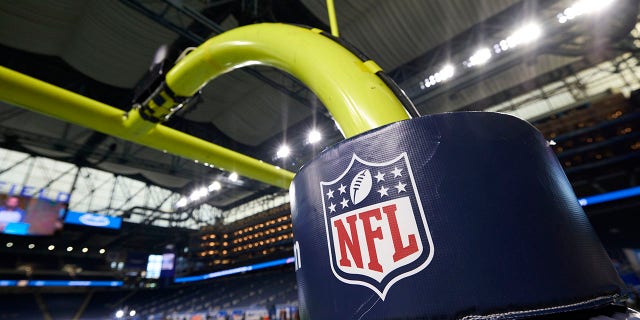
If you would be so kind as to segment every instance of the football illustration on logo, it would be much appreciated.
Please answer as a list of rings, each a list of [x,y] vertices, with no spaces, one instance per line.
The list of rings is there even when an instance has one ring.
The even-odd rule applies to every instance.
[[[353,204],[357,204],[364,200],[369,194],[371,190],[372,186],[372,177],[370,171],[366,169],[357,173],[357,174],[353,179],[350,186],[350,196]]]

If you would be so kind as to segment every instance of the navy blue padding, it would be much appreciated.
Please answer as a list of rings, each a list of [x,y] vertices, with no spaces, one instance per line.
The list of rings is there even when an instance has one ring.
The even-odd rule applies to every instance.
[[[463,112],[433,115],[400,122],[370,131],[332,146],[300,170],[291,186],[293,230],[300,263],[297,275],[302,319],[444,319],[574,305],[566,310],[581,308],[580,302],[588,301],[584,307],[611,301],[605,297],[619,294],[623,286],[576,198],[560,164],[542,135],[528,123],[508,115],[478,112]],[[388,162],[406,151],[433,243],[433,259],[420,272],[399,280],[389,288],[384,300],[369,287],[341,282],[332,272],[325,217],[323,198],[328,190],[319,183],[336,180],[347,169],[354,155],[367,162],[378,163]],[[424,255],[429,253],[428,244],[423,238]]]

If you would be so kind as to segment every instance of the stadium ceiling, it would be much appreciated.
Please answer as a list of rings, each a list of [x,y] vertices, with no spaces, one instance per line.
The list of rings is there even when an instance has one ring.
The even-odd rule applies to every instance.
[[[422,114],[460,110],[480,110],[509,101],[517,91],[524,93],[559,80],[627,52],[637,52],[629,32],[636,25],[639,1],[537,1],[493,0],[405,1],[346,0],[335,2],[341,38],[351,43],[379,64],[404,89]],[[306,25],[329,30],[325,0],[136,0],[104,1],[61,0],[57,1],[0,1],[0,65],[4,66],[127,111],[152,74],[167,70],[186,48],[196,46],[208,38],[238,26],[263,22],[280,22]],[[264,67],[250,67],[221,76],[207,85],[198,96],[166,124],[171,127],[273,164],[294,171],[325,147],[343,138],[322,104],[304,85],[283,72]],[[192,191],[211,186],[205,202],[224,211],[279,189],[226,172],[205,163],[199,163],[137,145],[5,104],[0,102],[0,140],[3,147],[75,163],[129,176],[182,193],[187,200]],[[589,13],[575,3],[605,3],[608,7],[596,17],[578,17]],[[305,137],[313,127],[319,130],[323,140],[310,144]],[[150,69],[162,46],[166,46],[166,60]],[[289,144],[292,154],[287,157],[276,157],[282,143]]]

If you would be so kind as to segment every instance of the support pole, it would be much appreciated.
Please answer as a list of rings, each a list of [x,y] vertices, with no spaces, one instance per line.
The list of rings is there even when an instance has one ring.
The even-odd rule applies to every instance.
[[[173,129],[160,124],[181,106],[183,101],[195,94],[212,79],[238,68],[251,65],[264,65],[274,67],[293,75],[309,87],[328,108],[345,137],[350,137],[393,122],[408,119],[409,115],[398,98],[379,76],[381,68],[371,60],[364,61],[319,30],[282,24],[264,23],[237,28],[210,39],[184,58],[168,72],[163,86],[157,90],[157,95],[148,99],[147,103],[126,113],[118,109],[0,66],[0,100],[129,141],[205,163],[211,163],[224,170],[237,172],[243,176],[286,189],[293,178],[293,173]]]

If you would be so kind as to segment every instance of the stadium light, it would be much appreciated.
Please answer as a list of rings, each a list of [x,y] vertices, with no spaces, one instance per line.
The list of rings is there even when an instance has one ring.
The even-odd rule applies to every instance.
[[[449,80],[455,74],[455,70],[454,66],[450,64],[446,64],[441,70],[425,78],[423,82],[422,81],[420,85],[422,89],[428,88],[438,83]]]
[[[55,246],[53,245],[49,245],[48,248],[49,251],[51,251],[55,249]]]
[[[482,65],[489,61],[492,55],[490,50],[487,48],[481,48],[476,51],[466,62],[465,60],[465,66],[470,67]]]
[[[9,248],[13,246],[13,243],[11,242],[7,242],[6,246]]]
[[[528,23],[518,29],[514,32],[508,37],[506,39],[509,48],[513,48],[519,45],[529,43],[534,41],[538,39],[542,34],[542,30],[540,26],[536,23]]]
[[[86,247],[85,246],[82,250],[83,253],[87,253],[88,252],[88,248]]]
[[[286,145],[282,145],[278,150],[276,154],[276,157],[279,158],[285,158],[289,156],[291,152],[290,148]]]
[[[104,249],[100,249],[99,252],[101,254],[103,254],[107,251]]]
[[[229,176],[229,179],[234,182],[236,182],[238,179],[238,174],[236,172],[232,172]]]
[[[208,191],[216,191],[221,190],[221,186],[220,182],[216,181],[212,182],[207,188]]]
[[[206,196],[208,193],[208,189],[203,187],[204,188],[200,188],[192,192],[189,198],[190,200],[194,201]]]
[[[136,315],[136,311],[135,310],[131,310],[129,313],[130,318],[131,317],[134,317]]]
[[[36,245],[32,243],[28,245],[29,250],[30,249],[33,249],[35,246]]]
[[[318,142],[322,140],[322,136],[320,132],[316,129],[312,129],[309,133],[308,136],[307,141],[309,144],[313,144]]]
[[[183,197],[182,197],[175,203],[176,208],[180,208],[186,206],[188,201],[187,198]]]
[[[436,81],[441,82],[441,81],[445,81],[449,79],[454,76],[455,69],[452,64],[447,64],[437,73],[436,74]]]
[[[604,10],[612,4],[615,0],[580,0],[575,3],[571,6],[565,9],[561,12],[557,14],[558,22],[562,24],[574,19],[575,18],[585,14],[589,14]]]
[[[73,247],[72,246],[68,246],[70,247],[67,247],[66,251],[67,249],[67,252],[69,252],[73,251]]]
[[[495,44],[494,44],[493,48],[495,53],[500,53],[514,48],[520,45],[530,43],[536,40],[542,36],[543,31],[539,24],[534,22],[530,22],[515,30],[511,35]]]
[[[120,319],[121,318],[124,316],[124,311],[122,310],[118,310],[115,314],[116,318]]]

